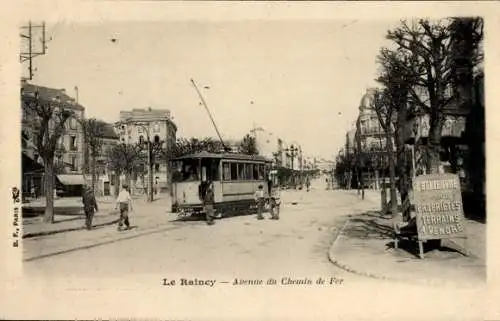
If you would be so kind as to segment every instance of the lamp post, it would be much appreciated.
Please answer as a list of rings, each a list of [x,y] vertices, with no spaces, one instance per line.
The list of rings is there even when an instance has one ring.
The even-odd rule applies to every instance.
[[[141,123],[136,123],[136,126],[143,128],[146,134],[146,136],[147,142],[146,140],[147,148],[147,156],[148,162],[147,160],[148,174],[148,199],[147,197],[148,202],[153,202],[153,183],[152,162],[152,147],[150,137],[149,128],[149,124],[148,122],[148,127]]]
[[[292,184],[295,189],[295,176],[293,170],[294,172],[294,159],[297,154],[299,150],[299,149],[292,144],[291,147],[284,150],[287,152],[287,156],[291,158],[291,162],[292,178]]]

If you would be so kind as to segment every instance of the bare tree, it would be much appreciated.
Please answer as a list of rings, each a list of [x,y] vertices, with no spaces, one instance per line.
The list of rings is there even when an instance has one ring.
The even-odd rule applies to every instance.
[[[395,113],[394,103],[393,103],[390,90],[387,88],[379,90],[375,93],[372,102],[372,106],[376,113],[380,124],[385,134],[385,141],[389,172],[390,188],[391,212],[393,215],[397,214],[397,204],[398,206],[396,188],[396,174],[394,154],[394,147],[393,143],[394,135],[394,125],[393,121]]]
[[[411,63],[405,66],[404,74],[413,76],[409,80],[408,92],[411,100],[421,112],[429,115],[429,133],[427,145],[428,156],[426,165],[430,173],[438,172],[440,163],[439,154],[442,126],[444,122],[444,112],[451,102],[457,99],[457,95],[446,95],[446,89],[456,80],[457,74],[456,70],[457,64],[456,47],[458,39],[456,29],[457,21],[463,21],[459,19],[444,19],[433,22],[426,19],[422,19],[415,21],[402,21],[400,26],[388,32],[386,37],[397,45],[398,49],[407,57]],[[468,38],[468,43],[464,46],[471,52],[476,51],[482,38],[482,19],[475,18],[465,27],[460,23],[462,30],[480,30]]]
[[[401,201],[403,205],[403,217],[409,220],[410,212],[409,194],[410,186],[410,176],[407,169],[408,168],[406,159],[404,138],[402,132],[405,125],[409,106],[408,102],[409,88],[414,75],[411,72],[411,57],[406,52],[399,50],[390,50],[386,48],[382,48],[378,57],[378,61],[380,65],[380,73],[377,81],[384,86],[383,92],[375,101],[375,109],[384,130],[390,125],[394,126],[394,132],[385,134],[389,134],[395,139],[397,155],[397,165],[399,181],[399,190],[401,194]],[[392,190],[393,186],[391,182],[391,203],[395,194]],[[391,141],[391,149],[393,147]]]
[[[55,166],[54,164],[55,154],[59,139],[64,134],[66,121],[73,115],[73,111],[68,109],[70,102],[60,100],[60,97],[55,97],[55,100],[41,99],[38,91],[32,96],[24,96],[22,108],[28,113],[35,115],[32,125],[34,134],[36,138],[36,148],[38,153],[42,159],[45,171],[44,182],[44,187],[46,199],[46,204],[44,216],[44,222],[54,223],[54,188]]]
[[[85,169],[91,174],[92,178],[91,185],[95,194],[95,186],[97,178],[96,171],[96,166],[97,158],[101,155],[104,137],[104,133],[106,124],[103,122],[94,118],[89,119],[84,119],[80,121],[82,127],[84,138],[85,152],[88,153],[91,158],[90,169],[87,163],[85,165]]]

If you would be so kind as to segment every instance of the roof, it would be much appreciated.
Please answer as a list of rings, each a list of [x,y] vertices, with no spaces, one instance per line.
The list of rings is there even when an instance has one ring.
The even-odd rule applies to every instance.
[[[73,104],[75,101],[73,98],[66,94],[64,89],[58,89],[47,87],[39,86],[27,83],[22,83],[21,87],[22,95],[30,96],[35,94],[35,92],[39,92],[40,99],[45,100],[50,100],[59,97],[63,103],[71,103],[72,108],[79,110],[84,110],[85,108],[81,105],[77,103]]]
[[[204,151],[196,153],[185,155],[174,159],[177,160],[186,159],[213,158],[224,159],[243,160],[247,160],[267,162],[271,162],[271,160],[259,155],[249,155],[238,153],[211,153]]]
[[[57,179],[64,185],[85,185],[85,180],[83,175],[77,174],[59,174],[61,175],[57,175]]]

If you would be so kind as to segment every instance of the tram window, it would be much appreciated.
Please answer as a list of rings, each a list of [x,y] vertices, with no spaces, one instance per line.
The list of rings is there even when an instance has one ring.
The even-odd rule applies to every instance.
[[[246,179],[248,180],[252,180],[253,178],[253,172],[254,164],[246,164]]]
[[[258,165],[259,167],[259,180],[263,180],[264,178],[265,172],[265,168],[264,164],[260,164]]]
[[[253,170],[253,180],[258,180],[259,178],[259,165],[257,164],[253,164],[252,168]]]
[[[238,163],[238,179],[241,180],[245,180],[245,164],[241,163]]]
[[[231,180],[238,180],[238,168],[237,163],[231,163]]]
[[[219,168],[220,160],[213,159],[210,165],[210,178],[212,181],[216,181],[220,180],[220,172]]]
[[[223,165],[223,180],[227,181],[230,180],[231,180],[231,170],[230,163],[224,162]]]

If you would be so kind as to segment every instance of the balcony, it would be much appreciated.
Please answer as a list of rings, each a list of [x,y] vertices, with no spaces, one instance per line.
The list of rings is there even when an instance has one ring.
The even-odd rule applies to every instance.
[[[422,138],[427,138],[429,135],[429,131],[430,127],[429,122],[429,115],[425,114],[426,115],[419,115],[415,117],[408,120],[405,125],[403,129],[403,135],[405,142],[410,143],[410,144]],[[462,137],[465,132],[466,126],[466,116],[460,115],[446,115],[441,132],[441,137],[446,138],[458,138]]]

